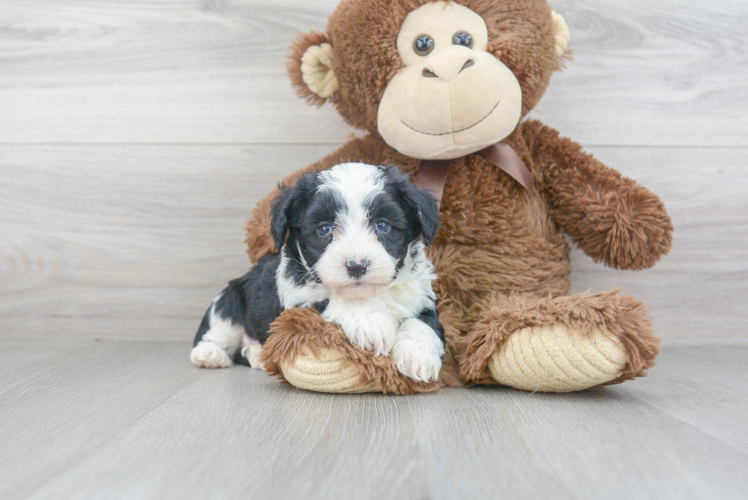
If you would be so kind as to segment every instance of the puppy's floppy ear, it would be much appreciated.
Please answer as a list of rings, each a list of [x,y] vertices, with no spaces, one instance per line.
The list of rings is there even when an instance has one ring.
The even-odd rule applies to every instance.
[[[308,172],[299,178],[298,182],[293,186],[279,186],[281,191],[279,195],[274,199],[271,211],[271,224],[270,231],[278,251],[282,248],[285,242],[289,227],[300,222],[300,219],[306,207],[308,197],[316,185],[316,172]]]
[[[430,192],[426,190],[418,189],[412,182],[408,176],[397,167],[392,164],[383,168],[397,188],[405,207],[410,211],[415,213],[417,217],[422,235],[427,246],[431,245],[437,234],[440,226],[439,208],[436,200]]]
[[[333,48],[327,36],[323,33],[312,31],[301,35],[292,43],[288,57],[287,70],[293,85],[296,89],[298,96],[305,99],[311,104],[321,106],[325,101],[333,96],[338,89],[339,84],[333,69],[334,53]]]
[[[406,197],[417,208],[417,214],[421,227],[423,237],[427,246],[431,246],[438,232],[440,225],[439,209],[436,200],[432,194],[425,190],[418,189],[411,183],[406,193]]]

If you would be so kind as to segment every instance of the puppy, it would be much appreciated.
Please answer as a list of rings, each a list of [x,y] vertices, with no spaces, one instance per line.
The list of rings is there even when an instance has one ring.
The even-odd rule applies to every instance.
[[[431,244],[439,228],[438,204],[430,194],[415,187],[404,173],[394,166],[382,167],[348,162],[318,173],[307,173],[292,187],[283,189],[272,207],[271,232],[280,253],[265,256],[244,276],[234,281],[215,299],[205,315],[195,338],[190,360],[198,366],[210,368],[227,367],[233,360],[261,369],[260,356],[262,346],[270,334],[270,324],[285,309],[296,307],[314,307],[326,320],[339,324],[351,342],[378,355],[391,355],[398,371],[413,380],[427,382],[437,380],[444,351],[444,333],[438,317],[432,283],[435,278],[432,265],[425,253],[425,246]]]

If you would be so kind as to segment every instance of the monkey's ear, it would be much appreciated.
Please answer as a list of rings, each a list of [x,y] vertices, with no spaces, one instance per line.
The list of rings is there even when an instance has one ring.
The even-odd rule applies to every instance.
[[[313,31],[301,35],[294,41],[290,47],[287,66],[288,73],[299,97],[306,99],[309,103],[320,106],[338,90],[338,82],[333,69],[333,48],[325,34]]]
[[[555,45],[556,56],[560,59],[566,55],[569,49],[570,34],[568,26],[563,16],[555,11],[552,11],[556,46]]]

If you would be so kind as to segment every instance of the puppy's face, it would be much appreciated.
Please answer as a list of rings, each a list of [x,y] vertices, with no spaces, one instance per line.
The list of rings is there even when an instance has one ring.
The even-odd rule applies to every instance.
[[[375,293],[394,279],[404,262],[410,244],[422,236],[427,244],[431,244],[439,227],[438,208],[435,201],[429,194],[414,187],[406,175],[395,167],[378,167],[362,164],[342,164],[317,174],[305,174],[294,187],[283,191],[274,205],[272,229],[276,244],[280,247],[285,244],[284,252],[289,261],[286,272],[293,275],[298,286],[310,281],[320,282],[336,294],[349,299],[364,298]]]

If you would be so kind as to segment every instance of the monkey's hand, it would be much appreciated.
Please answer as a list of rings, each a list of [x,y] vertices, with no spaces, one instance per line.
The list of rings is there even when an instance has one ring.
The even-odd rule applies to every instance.
[[[566,138],[559,137],[558,132],[535,121],[524,123],[526,138],[535,160],[541,170],[541,189],[548,199],[553,218],[582,250],[596,261],[618,269],[630,269],[637,270],[651,267],[671,248],[673,226],[662,201],[647,189],[617,172],[583,151],[580,145]]]

